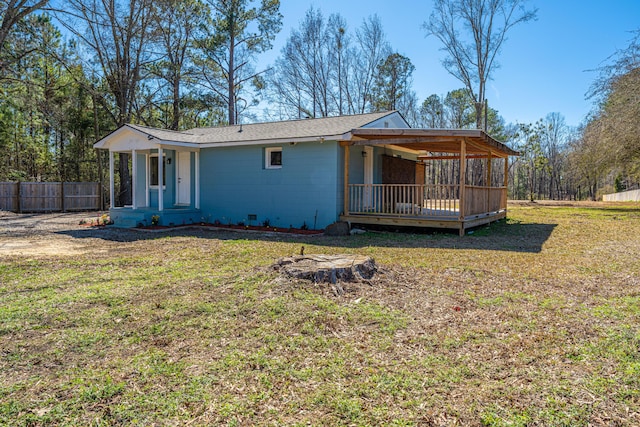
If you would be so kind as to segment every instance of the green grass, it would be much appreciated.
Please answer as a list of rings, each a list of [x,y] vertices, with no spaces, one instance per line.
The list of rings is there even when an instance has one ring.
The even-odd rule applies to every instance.
[[[8,256],[0,261],[0,426],[250,425],[403,426],[437,425],[532,426],[638,425],[640,421],[640,265],[640,209],[637,204],[575,206],[530,204],[511,207],[508,219],[463,237],[445,234],[368,233],[346,238],[269,236],[208,232],[116,241],[87,237],[83,256]],[[302,244],[306,253],[356,253],[374,256],[382,271],[371,283],[345,284],[345,294],[337,298],[328,285],[281,279],[269,266],[278,258],[298,253]],[[75,240],[65,235],[51,235],[62,245]]]

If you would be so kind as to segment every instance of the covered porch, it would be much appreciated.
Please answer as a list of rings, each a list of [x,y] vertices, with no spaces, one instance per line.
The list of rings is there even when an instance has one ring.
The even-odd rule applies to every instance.
[[[508,156],[519,154],[480,130],[377,129],[363,129],[353,129],[349,140],[341,142],[344,149],[344,210],[340,219],[351,223],[436,228],[455,229],[463,236],[467,229],[490,223],[506,217],[507,207]],[[362,155],[362,181],[358,169],[351,166],[353,156]]]
[[[200,197],[199,148],[192,144],[176,143],[163,139],[145,128],[129,125],[119,129],[96,144],[95,147],[108,150],[109,160],[109,185],[110,197],[109,214],[115,225],[121,227],[130,227],[156,225],[180,225],[201,222],[200,207]],[[119,191],[124,187],[129,192],[128,197],[123,197]],[[129,183],[124,186],[120,185],[122,181]],[[127,174],[121,177],[123,169]]]
[[[121,153],[109,150],[110,202],[110,216],[116,226],[129,227],[156,225],[181,225],[201,222],[199,192],[200,179],[198,171],[198,151],[180,150],[163,148],[160,144],[159,148],[135,149],[123,152],[128,153],[131,182],[131,204],[116,206],[116,181],[115,155]]]

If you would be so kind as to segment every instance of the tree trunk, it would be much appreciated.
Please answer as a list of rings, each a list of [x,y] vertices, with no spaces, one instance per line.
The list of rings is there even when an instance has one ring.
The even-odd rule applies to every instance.
[[[170,129],[174,130],[178,130],[179,126],[180,114],[180,81],[177,75],[175,75],[173,85],[173,112],[172,123]]]
[[[318,254],[316,255],[304,255],[282,258],[272,265],[273,268],[290,277],[301,279],[309,280],[317,283],[322,282],[326,282],[335,284],[340,281],[345,281],[349,282],[367,280],[371,279],[377,273],[377,267],[374,260],[370,257],[359,255],[330,255]]]
[[[229,54],[228,84],[228,113],[229,125],[235,125],[237,121],[236,118],[236,105],[234,85],[235,75],[235,69],[234,71],[235,63],[234,59],[235,51],[235,43],[234,30],[230,29]]]
[[[476,117],[476,128],[479,129],[483,129],[483,102],[474,102]]]
[[[129,168],[129,153],[119,153],[119,174],[120,178],[119,193],[119,205],[121,206],[132,205],[131,184],[131,178]]]

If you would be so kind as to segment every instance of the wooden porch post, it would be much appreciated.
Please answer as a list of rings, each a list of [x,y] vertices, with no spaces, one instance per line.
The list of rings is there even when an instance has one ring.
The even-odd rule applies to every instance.
[[[158,210],[163,212],[163,206],[164,202],[163,197],[164,187],[163,189],[164,175],[163,149],[160,146],[158,149]]]
[[[487,167],[487,179],[486,177],[488,187],[492,187],[492,182],[491,178],[492,174],[492,152],[490,151],[488,152]]]
[[[505,203],[504,207],[506,213],[507,210],[507,206],[508,190],[508,171],[509,167],[508,163],[509,157],[507,154],[504,159],[504,175],[505,199]]]
[[[465,209],[466,165],[466,139],[462,137],[460,144],[460,159],[459,198],[459,210],[460,232],[460,236],[464,236],[465,232],[464,225],[465,213]]]
[[[111,209],[115,208],[115,188],[114,165],[114,154],[110,149],[109,151],[109,165],[110,187],[110,207]]]
[[[508,188],[508,169],[509,165],[508,164],[508,157],[507,155],[504,159],[504,187]]]
[[[137,153],[135,149],[133,149],[132,152],[132,209],[135,210],[137,206],[136,189],[136,185],[138,169],[137,160]]]
[[[343,207],[344,215],[348,215],[349,213],[349,167],[350,145],[344,145],[344,202],[343,200],[344,205]]]
[[[487,160],[487,175],[486,179],[487,183],[487,194],[485,202],[486,207],[485,212],[490,212],[492,205],[491,201],[492,189],[492,182],[491,178],[492,170],[492,153],[489,149]]]

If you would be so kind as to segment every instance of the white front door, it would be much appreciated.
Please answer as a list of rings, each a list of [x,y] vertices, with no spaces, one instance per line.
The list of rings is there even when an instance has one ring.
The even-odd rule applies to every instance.
[[[373,147],[368,146],[364,146],[364,185],[365,183],[364,192],[364,208],[372,208],[373,206],[372,188],[373,180]]]
[[[190,198],[191,189],[190,178],[191,154],[190,152],[178,152],[177,155],[178,159],[177,170],[177,204],[184,205],[189,205],[191,201]]]

